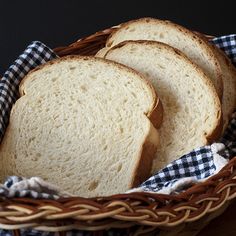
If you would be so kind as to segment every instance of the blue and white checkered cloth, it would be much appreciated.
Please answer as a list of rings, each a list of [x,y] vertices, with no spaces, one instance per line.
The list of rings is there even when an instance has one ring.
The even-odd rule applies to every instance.
[[[150,191],[168,193],[175,193],[200,180],[206,179],[216,173],[227,163],[229,159],[236,155],[236,115],[234,115],[223,136],[218,143],[198,148],[174,161],[166,167],[144,182],[138,189],[134,189],[134,191]],[[11,66],[0,81],[0,142],[1,142],[8,124],[10,113],[12,106],[19,97],[18,90],[19,84],[23,77],[31,70],[40,65],[57,57],[53,51],[41,42],[35,41],[30,44],[27,48]],[[60,191],[36,176],[30,179],[26,179],[21,177],[10,176],[3,185],[0,185],[0,197],[28,197],[37,198],[56,199],[61,195]],[[224,51],[236,66],[236,35],[229,35],[212,39],[211,42]],[[53,233],[41,233],[31,230],[23,233],[26,235],[31,235],[35,236],[40,235],[50,236]],[[12,235],[7,231],[1,230],[0,235]],[[78,232],[69,232],[68,235],[83,235]]]
[[[231,60],[235,66],[236,64],[236,34],[230,34],[232,35],[223,36],[212,39],[211,42],[214,44],[219,48],[224,51]]]

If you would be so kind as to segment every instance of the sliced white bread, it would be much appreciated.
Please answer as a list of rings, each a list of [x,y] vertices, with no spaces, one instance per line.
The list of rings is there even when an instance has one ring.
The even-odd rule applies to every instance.
[[[139,74],[133,70],[117,63],[98,58],[73,56],[55,60],[36,69],[27,75],[20,85],[20,91],[21,97],[14,106],[11,113],[9,126],[0,147],[1,161],[5,168],[1,172],[1,180],[7,175],[16,175],[28,177],[39,176],[70,193],[86,197],[91,197],[121,193],[145,180],[150,174],[153,159],[158,141],[158,133],[150,121],[151,115],[156,120],[156,127],[160,125],[162,114],[162,107],[153,87]]]
[[[153,172],[162,168],[172,161],[195,148],[206,144],[214,140],[220,136],[222,127],[221,120],[221,105],[215,89],[211,81],[196,64],[192,63],[185,55],[178,50],[160,42],[150,41],[127,41],[119,44],[107,52],[105,58],[124,64],[138,71],[147,77],[154,86],[162,102],[164,109],[163,123],[159,131],[160,135],[160,148],[157,153],[153,166]]]
[[[111,48],[121,42],[128,40],[150,40],[162,42],[180,50],[186,55],[194,62],[201,67],[206,74],[212,81],[220,98],[222,97],[223,88],[222,79],[222,73],[220,65],[218,60],[214,53],[214,51],[211,47],[206,39],[195,34],[191,31],[179,25],[173,23],[169,21],[165,21],[152,18],[141,18],[141,19],[130,21],[121,25],[118,29],[111,34],[106,43],[106,47],[96,54],[99,57],[104,57],[105,53]]]

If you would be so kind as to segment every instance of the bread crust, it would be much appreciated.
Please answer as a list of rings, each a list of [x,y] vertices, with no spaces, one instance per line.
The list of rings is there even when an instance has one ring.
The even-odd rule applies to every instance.
[[[139,161],[136,164],[135,168],[134,175],[132,178],[132,180],[129,187],[132,188],[137,187],[144,181],[151,176],[151,172],[153,161],[153,156],[155,156],[157,149],[155,143],[159,143],[159,137],[155,135],[155,131],[153,126],[151,125],[149,134],[147,135],[146,140],[143,144],[142,147]]]
[[[146,116],[150,121],[150,129],[146,136],[144,141],[141,145],[139,156],[135,164],[133,175],[131,178],[130,187],[132,187],[138,183],[140,183],[147,179],[150,175],[153,158],[154,158],[159,141],[157,131],[153,126],[158,127],[160,126],[162,121],[163,115],[163,111],[162,104],[160,100],[157,96],[155,90],[151,84],[143,76],[143,75],[130,68],[118,63],[105,59],[101,58],[97,58],[90,56],[79,56],[68,56],[63,58],[55,59],[43,65],[41,65],[29,72],[27,76],[21,81],[19,88],[20,96],[23,96],[27,94],[27,91],[25,89],[25,83],[29,78],[33,78],[28,76],[36,71],[46,67],[60,62],[66,60],[82,59],[83,60],[97,60],[105,62],[127,71],[135,75],[136,78],[140,78],[148,87],[153,98],[153,103],[148,112]],[[8,136],[9,131],[11,127],[11,122],[10,122],[6,131],[5,138]],[[12,110],[14,110],[14,106]],[[4,139],[2,143],[4,143]],[[1,149],[2,144],[0,148]]]
[[[233,65],[231,61],[225,53],[216,46],[214,45],[212,45],[212,47],[217,58],[219,58],[220,63],[221,61],[222,71],[225,72],[223,68],[225,67],[231,75],[233,79],[229,80],[231,82],[230,87],[232,87],[235,92],[234,96],[229,99],[234,99],[233,105],[234,106],[230,107],[228,116],[227,117],[223,115],[224,118],[222,122],[224,122],[223,124],[224,130],[227,126],[228,122],[231,117],[232,113],[235,111],[236,107],[236,69],[234,65]],[[226,94],[229,92],[224,88],[223,94],[223,98],[224,100],[224,94]],[[228,79],[226,76],[225,78],[223,81],[223,82]],[[223,100],[221,101],[223,102],[225,101]],[[225,105],[224,103],[222,104]]]
[[[142,18],[129,21],[121,24],[119,28],[115,29],[109,36],[106,43],[107,50],[109,50],[109,48],[113,47],[113,40],[119,32],[122,29],[130,25],[130,24],[146,22],[146,23],[159,24],[166,25],[176,29],[178,31],[188,36],[189,37],[198,44],[198,47],[201,47],[212,61],[215,66],[215,69],[218,81],[217,82],[218,86],[217,91],[217,93],[221,101],[223,93],[223,87],[222,72],[219,61],[218,60],[214,53],[210,44],[206,38],[202,36],[198,35],[184,27],[170,21],[165,20],[161,20],[149,17],[144,17],[146,18]]]
[[[194,63],[183,53],[181,51],[166,44],[161,42],[146,40],[134,40],[136,41],[131,40],[127,40],[127,41],[122,42],[108,50],[106,54],[105,53],[105,58],[109,53],[130,43],[135,44],[140,44],[149,45],[153,47],[160,47],[160,46],[165,48],[168,50],[172,50],[173,53],[179,56],[188,63],[190,63],[201,76],[204,80],[208,87],[210,87],[213,94],[211,95],[215,98],[214,99],[217,109],[217,115],[218,119],[215,122],[214,127],[209,133],[204,135],[205,140],[205,144],[211,143],[212,142],[216,140],[221,136],[222,132],[223,125],[222,118],[221,103],[218,96],[215,88],[212,82],[205,74],[199,66],[198,66]]]

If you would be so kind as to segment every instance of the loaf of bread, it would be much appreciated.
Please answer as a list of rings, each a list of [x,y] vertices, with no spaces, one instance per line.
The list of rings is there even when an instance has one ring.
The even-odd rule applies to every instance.
[[[215,89],[211,81],[196,64],[192,63],[182,52],[167,45],[156,41],[126,41],[112,48],[106,53],[105,58],[121,63],[130,67],[145,75],[154,86],[163,104],[164,112],[163,123],[160,129],[160,148],[157,153],[153,166],[153,172],[164,167],[172,161],[184,154],[186,154],[194,148],[204,145],[220,136],[221,132],[221,105]]]
[[[141,19],[130,21],[121,25],[115,32],[111,34],[106,43],[106,47],[97,53],[97,57],[103,57],[108,50],[119,43],[128,40],[150,40],[162,42],[180,50],[195,63],[201,67],[206,74],[212,81],[220,99],[222,96],[223,89],[222,80],[222,73],[221,68],[219,62],[207,40],[195,34],[191,31],[181,26],[168,21],[165,21],[152,18],[141,18]]]
[[[20,86],[21,97],[15,104],[10,115],[10,123],[0,147],[1,164],[5,166],[1,171],[1,182],[6,175],[17,175],[27,177],[38,176],[58,186],[63,190],[81,196],[90,197],[107,195],[124,192],[130,188],[136,186],[149,177],[152,163],[158,143],[158,133],[150,121],[152,118],[156,127],[160,126],[162,115],[162,106],[151,84],[145,80],[143,76],[131,69],[117,63],[98,58],[73,56],[55,60],[35,69],[24,78]]]

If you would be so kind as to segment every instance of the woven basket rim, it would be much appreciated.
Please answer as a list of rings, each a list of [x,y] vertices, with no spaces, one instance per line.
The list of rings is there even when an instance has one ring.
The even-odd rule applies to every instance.
[[[15,230],[30,227],[38,230],[55,232],[58,231],[65,231],[73,229],[77,229],[94,231],[99,230],[105,230],[111,228],[127,228],[136,225],[140,225],[140,227],[148,227],[171,228],[184,223],[196,221],[202,218],[208,214],[216,211],[236,198],[236,156],[229,161],[229,162],[221,171],[204,182],[196,184],[185,191],[177,195],[160,194],[148,192],[135,192],[124,194],[118,194],[105,197],[84,198],[80,197],[61,198],[57,200],[22,198],[11,198],[13,199],[0,198],[0,228]],[[88,55],[94,55],[99,49],[103,47],[108,36],[119,26],[114,27],[98,32],[92,35],[81,39],[65,47],[59,47],[53,50],[60,56],[64,56],[73,54]]]

